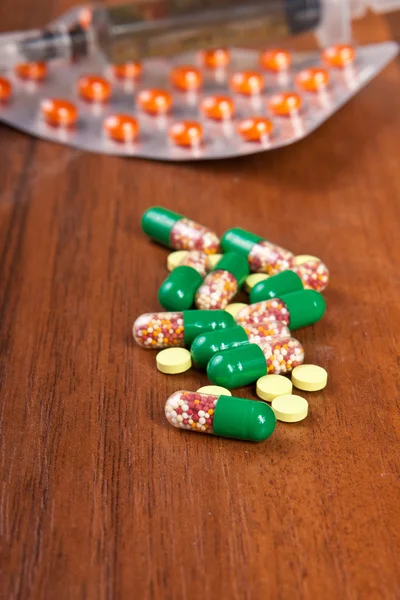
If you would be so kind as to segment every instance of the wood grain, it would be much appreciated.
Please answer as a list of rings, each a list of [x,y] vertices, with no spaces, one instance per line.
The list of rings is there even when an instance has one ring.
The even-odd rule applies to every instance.
[[[91,155],[33,139],[5,127],[0,127],[0,301],[1,471],[0,534],[2,551],[0,597],[7,599],[134,599],[143,600],[254,599],[392,600],[400,598],[400,462],[399,349],[400,297],[399,111],[400,71],[395,62],[316,133],[292,147],[251,157],[209,164],[166,164]],[[137,314],[157,308],[156,291],[166,272],[166,250],[149,242],[140,231],[139,220],[144,209],[156,203],[181,212],[220,231],[239,224],[299,253],[318,255],[331,267],[332,280],[326,295],[329,310],[324,321],[297,334],[306,347],[307,359],[329,369],[330,383],[325,391],[308,395],[311,415],[299,425],[280,424],[270,440],[260,445],[182,433],[170,427],[162,414],[166,397],[178,388],[194,390],[207,383],[205,375],[195,370],[174,378],[156,372],[154,355],[133,345],[130,326]],[[36,26],[67,8],[67,2],[37,1],[34,12],[28,0],[2,4],[2,29]],[[371,18],[357,28],[358,40],[385,39],[393,35],[383,18]],[[241,389],[239,395],[254,397],[254,389]]]

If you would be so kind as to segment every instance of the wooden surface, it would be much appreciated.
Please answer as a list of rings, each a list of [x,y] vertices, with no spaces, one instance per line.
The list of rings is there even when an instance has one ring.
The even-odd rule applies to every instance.
[[[132,599],[143,600],[258,599],[388,600],[400,598],[399,552],[400,548],[399,367],[400,277],[399,65],[393,62],[379,77],[311,137],[287,149],[238,160],[198,165],[164,164],[91,155],[37,140],[2,126],[0,130],[0,289],[1,478],[0,533],[2,550],[0,596],[5,599]],[[272,439],[259,445],[179,432],[169,426],[164,417],[164,401],[175,389],[196,389],[207,382],[204,374],[194,371],[172,378],[156,372],[154,355],[133,345],[131,323],[140,313],[158,308],[155,292],[166,273],[166,250],[149,242],[140,231],[139,220],[144,209],[156,203],[181,212],[222,232],[235,224],[257,232],[296,252],[320,256],[329,265],[332,277],[326,295],[328,310],[324,321],[296,334],[305,345],[307,360],[328,368],[330,379],[327,390],[309,395],[310,416],[298,425],[279,424]],[[29,0],[2,4],[1,25],[3,29],[41,25],[68,5],[39,0],[33,15],[23,11]],[[388,39],[395,20],[371,19],[356,29],[359,41]],[[242,389],[237,395],[254,397],[254,389]]]

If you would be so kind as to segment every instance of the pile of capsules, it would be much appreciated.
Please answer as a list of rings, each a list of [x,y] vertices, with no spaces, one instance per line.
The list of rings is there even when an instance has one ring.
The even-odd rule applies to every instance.
[[[142,229],[155,241],[175,250],[168,258],[169,275],[159,288],[158,300],[166,312],[143,313],[133,323],[133,337],[142,348],[162,350],[157,354],[157,367],[162,373],[175,374],[186,371],[193,365],[206,371],[211,384],[196,391],[177,391],[166,401],[165,412],[168,421],[176,428],[259,442],[270,436],[275,429],[276,421],[297,422],[308,416],[308,404],[305,399],[292,393],[293,385],[298,389],[317,392],[327,385],[327,372],[319,366],[303,364],[305,356],[302,344],[291,336],[291,331],[318,322],[325,313],[326,303],[321,293],[328,284],[329,271],[322,261],[312,256],[298,256],[279,246],[243,229],[235,228],[226,231],[221,240],[209,229],[165,208],[152,207],[143,214]],[[257,394],[262,402],[231,396],[230,389],[247,385],[257,382]],[[249,304],[231,302],[242,287],[249,293]]]
[[[256,50],[218,48],[197,53],[193,52],[167,59],[146,59],[142,63],[108,64],[102,56],[94,55],[80,62],[31,63],[22,64],[0,76],[0,120],[39,137],[94,152],[168,160],[188,160],[213,159],[249,154],[284,146],[305,137],[324,122],[376,75],[397,52],[397,46],[388,42],[354,49],[352,45],[338,45],[327,48],[322,52],[295,54],[283,49]]]

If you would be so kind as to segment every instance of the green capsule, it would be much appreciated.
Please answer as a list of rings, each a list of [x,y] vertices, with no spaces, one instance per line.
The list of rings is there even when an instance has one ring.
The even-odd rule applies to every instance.
[[[288,337],[275,338],[256,344],[250,343],[241,345],[215,354],[210,360],[207,367],[207,376],[213,384],[224,386],[229,389],[250,384],[266,374],[287,374],[294,368],[304,362],[304,349],[298,340]]]
[[[170,240],[170,234],[172,229],[177,222],[184,218],[182,215],[161,207],[152,207],[145,212],[142,218],[142,229],[148,236],[162,244],[171,247]]]
[[[267,279],[256,284],[250,292],[250,301],[252,304],[275,297],[281,297],[283,295],[298,291],[304,288],[301,278],[292,270],[287,270],[272,276]]]
[[[220,329],[226,329],[234,326],[235,322],[233,316],[223,310],[187,310],[182,312],[184,328],[184,338],[185,346],[190,347],[196,337],[200,334],[206,331],[212,331]]]
[[[240,310],[236,317],[237,324],[243,324],[251,322],[255,319],[259,322],[272,320],[281,321],[288,325],[291,330],[310,325],[320,320],[324,314],[326,309],[326,304],[325,300],[321,294],[313,290],[308,289],[306,290],[302,289],[276,298],[270,298],[254,304],[249,305]]]
[[[220,270],[227,271],[233,275],[237,281],[238,285],[240,289],[249,273],[249,269],[247,261],[242,254],[235,252],[228,252],[221,257],[221,258],[213,268],[211,272]]]
[[[241,398],[229,396],[220,396],[215,409],[213,426],[214,434],[225,437],[258,442],[263,441],[271,435],[275,429],[276,423],[276,418],[274,412],[268,404]]]
[[[211,383],[230,389],[245,386],[255,381],[261,377],[267,374],[267,362],[261,347],[255,344],[248,343],[231,349],[216,353],[210,360],[207,367],[207,375]]]
[[[263,241],[263,238],[245,230],[240,228],[232,228],[224,233],[221,239],[221,245],[224,252],[236,251],[241,253],[247,258],[253,247],[256,243]]]
[[[318,292],[309,289],[307,290],[303,290],[280,296],[280,297],[285,303],[290,315],[289,327],[292,330],[314,324],[322,318],[326,310],[326,302],[323,296]]]
[[[165,407],[165,415],[170,424],[179,429],[211,434],[224,437],[257,442],[267,439],[274,431],[276,424],[276,417],[270,406],[264,403],[236,397],[222,395],[218,397],[213,395],[196,392],[178,391],[168,398]]]
[[[243,327],[237,325],[226,329],[222,329],[204,333],[196,337],[190,349],[193,361],[195,365],[201,368],[205,368],[211,357],[218,352],[224,350],[240,345],[249,341],[249,339]]]
[[[160,303],[166,310],[179,311],[190,309],[194,303],[195,294],[203,279],[196,270],[189,266],[178,266],[169,275],[159,288],[158,297]]]
[[[179,214],[161,207],[152,207],[145,212],[142,218],[142,230],[153,239],[166,246],[178,250],[202,250],[209,254],[213,254],[220,251],[220,241],[217,235],[209,229],[186,218]]]

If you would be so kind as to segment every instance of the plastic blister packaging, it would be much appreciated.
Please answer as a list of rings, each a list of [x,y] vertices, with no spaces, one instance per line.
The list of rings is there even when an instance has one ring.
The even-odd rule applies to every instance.
[[[260,51],[231,48],[229,65],[212,69],[204,65],[204,53],[192,52],[170,58],[152,58],[144,60],[136,77],[122,78],[100,53],[96,53],[80,61],[54,61],[49,63],[46,74],[39,79],[23,77],[18,69],[1,74],[12,86],[10,97],[0,101],[0,120],[34,136],[97,153],[175,161],[215,159],[251,154],[284,146],[306,137],[332,115],[378,73],[397,53],[397,43],[385,42],[356,48],[355,62],[341,70],[323,63],[320,52],[291,54],[291,68],[277,72],[265,69],[260,64]],[[298,74],[310,68],[320,70],[323,85],[315,90]],[[80,9],[74,9],[65,18],[65,27],[77,19]],[[182,66],[191,67],[179,71],[178,81],[185,90],[177,88],[176,69]],[[62,123],[55,123],[52,116],[62,114]],[[65,101],[65,105],[48,104],[54,99]],[[311,70],[313,86],[318,81]]]

